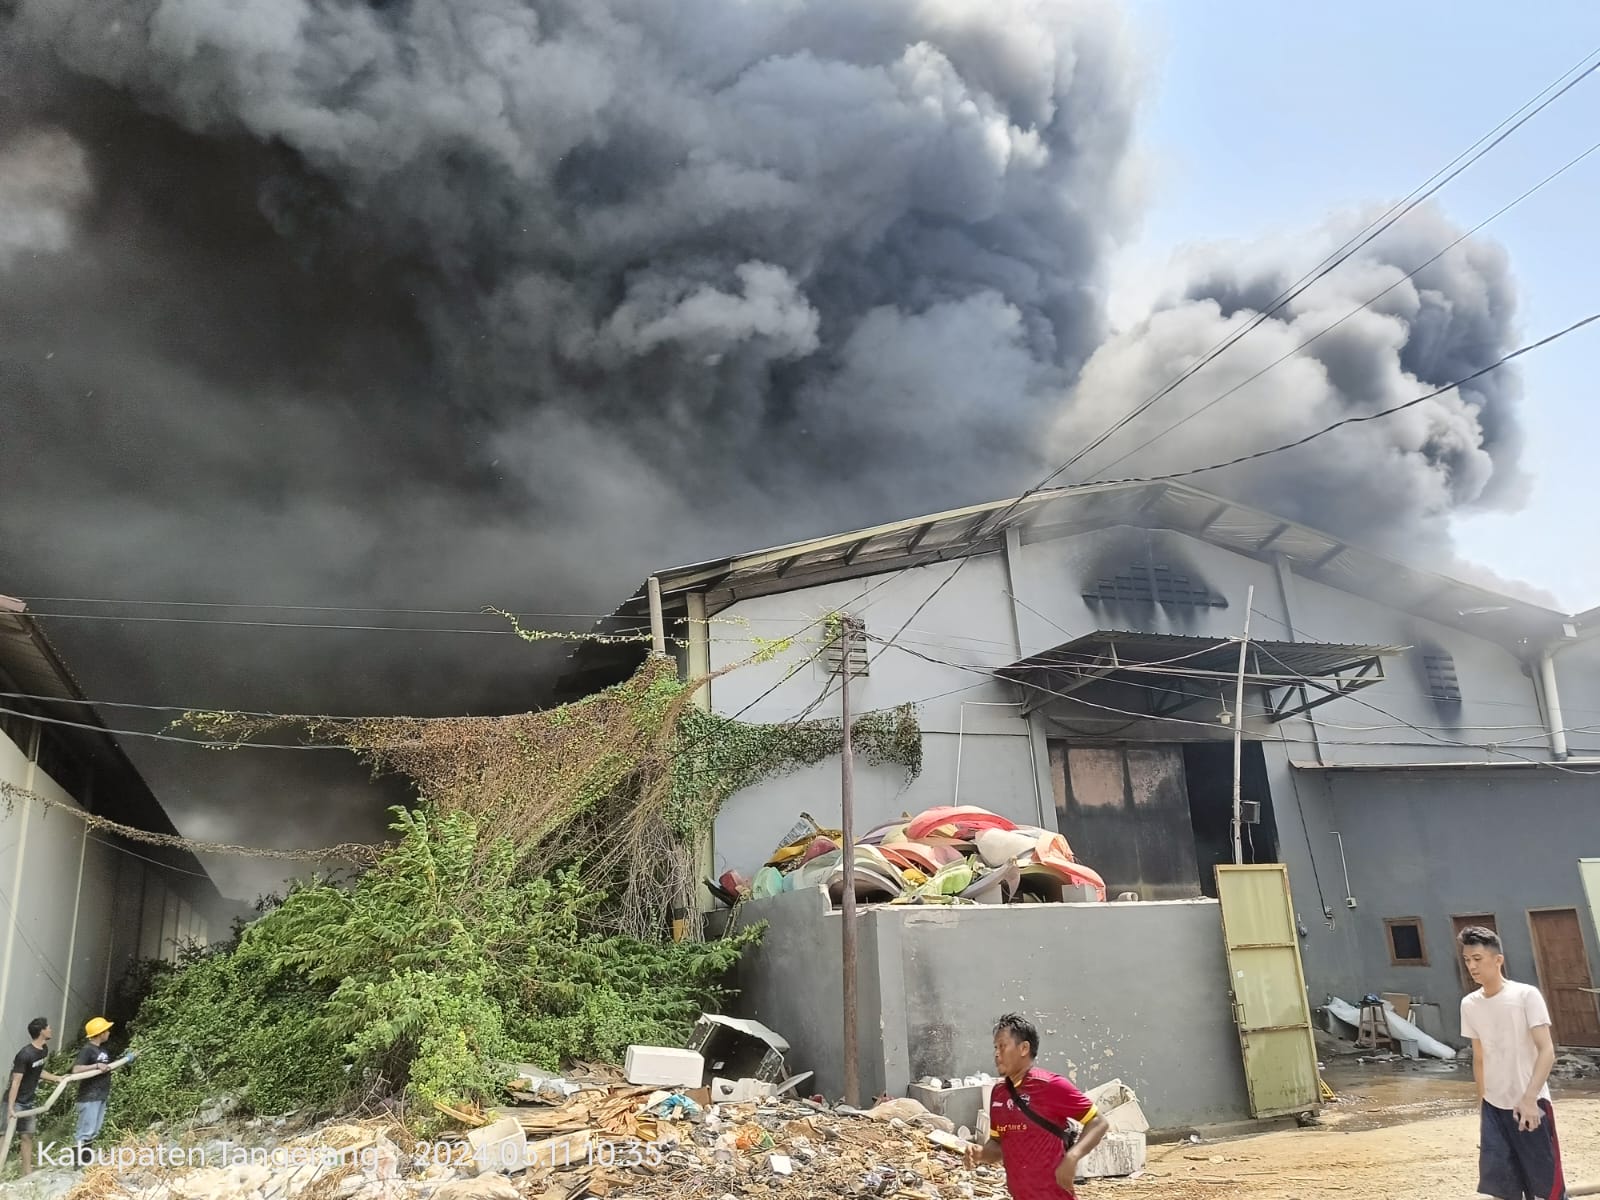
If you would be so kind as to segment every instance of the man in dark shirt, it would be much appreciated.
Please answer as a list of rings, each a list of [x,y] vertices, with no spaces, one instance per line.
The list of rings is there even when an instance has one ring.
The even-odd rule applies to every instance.
[[[28,1024],[29,1041],[14,1057],[7,1094],[7,1118],[14,1116],[17,1111],[32,1108],[36,1102],[37,1088],[41,1078],[53,1083],[65,1078],[44,1070],[44,1063],[49,1058],[48,1043],[54,1034],[46,1017],[38,1017]],[[30,1174],[33,1168],[33,1138],[37,1120],[36,1116],[16,1117],[16,1130],[21,1149],[22,1175]]]
[[[86,1023],[85,1030],[87,1040],[78,1053],[74,1063],[73,1074],[79,1076],[89,1075],[78,1083],[76,1143],[79,1164],[86,1162],[85,1150],[102,1129],[111,1084],[110,1071],[111,1056],[105,1048],[113,1024],[102,1017],[97,1016]]]

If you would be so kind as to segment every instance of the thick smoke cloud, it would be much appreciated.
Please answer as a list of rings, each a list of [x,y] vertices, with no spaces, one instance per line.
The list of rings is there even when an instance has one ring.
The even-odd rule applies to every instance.
[[[1142,68],[1116,8],[1108,3],[646,0],[13,0],[0,11],[0,479],[0,589],[14,593],[473,610],[485,605],[582,614],[606,610],[650,568],[1010,494],[1043,473],[1052,428],[1063,440],[1110,420],[1296,270],[1305,251],[1206,264],[1139,328],[1106,341],[1106,264],[1138,215],[1140,172],[1132,145]],[[414,624],[500,632],[399,634],[59,621],[49,625],[92,694],[108,699],[322,711],[496,711],[534,704],[557,656],[524,648],[495,622],[438,613]],[[1247,411],[1262,442],[1491,358],[1506,347],[1511,289],[1496,250],[1475,245],[1271,375],[1220,422],[1201,421],[1133,465],[1142,473],[1238,443]],[[1293,491],[1275,468],[1204,481],[1350,533],[1439,532],[1450,509],[1514,495],[1514,391],[1498,376],[1484,390],[1341,444],[1342,459],[1296,460]],[[327,799],[353,795],[361,771],[330,756],[253,760],[131,744],[174,809],[245,840],[291,845],[373,834],[377,819]],[[1245,371],[1438,244],[1437,222],[1424,222],[1230,354],[1226,372]],[[1361,448],[1395,463],[1375,497],[1349,459]],[[223,886],[247,891],[268,877],[219,862]],[[396,618],[318,612],[288,618],[376,625]]]
[[[1420,209],[1291,301],[1085,460],[1075,478],[1117,478],[1168,472],[1230,459],[1294,440],[1337,421],[1403,403],[1485,367],[1517,345],[1514,287],[1506,254],[1496,244],[1468,239],[1418,271],[1461,232],[1434,209]],[[1191,482],[1412,560],[1439,561],[1449,555],[1449,516],[1461,510],[1520,503],[1527,482],[1519,464],[1521,441],[1516,415],[1521,383],[1515,369],[1500,369],[1386,420],[1353,425],[1299,449],[1193,478]],[[1107,340],[1086,364],[1057,424],[1054,443],[1062,458],[1177,377],[1187,366],[1276,304],[1308,270],[1383,214],[1376,210],[1345,215],[1289,247],[1281,243],[1196,248],[1173,265],[1174,279],[1146,316]]]

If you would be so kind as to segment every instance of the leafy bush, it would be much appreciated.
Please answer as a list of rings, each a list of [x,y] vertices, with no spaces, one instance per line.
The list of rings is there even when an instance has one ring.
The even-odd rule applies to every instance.
[[[518,868],[516,850],[503,839],[481,854],[476,826],[464,813],[435,817],[395,808],[396,845],[348,890],[320,881],[300,886],[229,945],[156,978],[131,1027],[140,1060],[113,1088],[112,1121],[123,1129],[190,1115],[209,1098],[225,1092],[242,1095],[246,1109],[261,1114],[330,1109],[369,1091],[403,1092],[424,1130],[441,1123],[437,1108],[495,1100],[506,1064],[530,1060],[552,1070],[575,1058],[617,1061],[630,1042],[681,1044],[697,1014],[727,998],[721,982],[761,926],[717,942],[662,944],[594,933],[585,919],[604,899],[583,890],[576,869],[534,879]]]

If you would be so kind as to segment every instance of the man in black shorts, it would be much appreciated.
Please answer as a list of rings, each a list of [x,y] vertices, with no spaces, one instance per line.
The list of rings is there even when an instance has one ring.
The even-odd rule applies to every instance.
[[[1567,1200],[1553,1109],[1547,1082],[1555,1057],[1548,1008],[1538,988],[1505,978],[1502,945],[1496,932],[1476,925],[1462,930],[1458,936],[1467,972],[1481,987],[1461,1000],[1461,1034],[1472,1042],[1474,1074],[1480,1101],[1479,1193],[1505,1200]]]
[[[37,1017],[28,1024],[30,1041],[14,1056],[7,1093],[7,1119],[19,1110],[32,1108],[36,1102],[37,1087],[41,1077],[50,1082],[59,1082],[63,1077],[44,1071],[44,1064],[50,1054],[47,1047],[53,1033],[47,1018]],[[36,1129],[37,1117],[17,1117],[16,1130],[21,1148],[22,1174],[29,1175],[33,1168],[33,1135]]]

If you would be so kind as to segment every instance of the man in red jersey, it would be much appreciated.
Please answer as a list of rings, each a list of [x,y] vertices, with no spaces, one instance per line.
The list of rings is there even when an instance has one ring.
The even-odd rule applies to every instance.
[[[993,1088],[990,1105],[990,1139],[983,1147],[969,1146],[966,1153],[968,1166],[1004,1161],[1008,1189],[1014,1200],[1060,1200],[1075,1197],[1074,1183],[1079,1162],[1095,1148],[1110,1126],[1072,1081],[1034,1066],[1040,1038],[1034,1025],[1018,1014],[1008,1014],[1000,1018],[994,1030],[994,1059],[1001,1081]],[[1066,1140],[1077,1133],[1069,1149]]]

